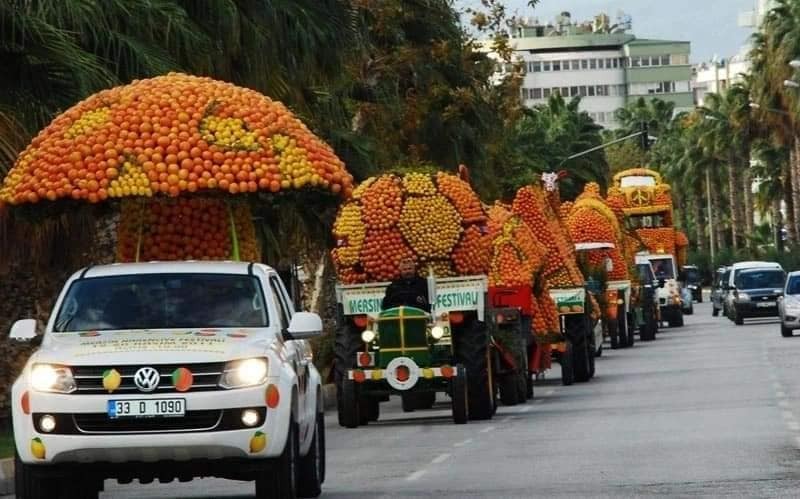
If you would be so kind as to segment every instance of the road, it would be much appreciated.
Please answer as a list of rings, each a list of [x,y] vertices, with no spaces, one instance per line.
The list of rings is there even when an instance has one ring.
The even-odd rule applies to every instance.
[[[493,420],[457,426],[450,423],[448,407],[443,399],[434,410],[404,415],[396,402],[383,406],[381,422],[356,430],[340,429],[331,415],[328,419],[328,479],[324,486],[324,498],[525,498],[535,496],[599,497],[630,497],[655,494],[673,496],[797,497],[800,480],[800,378],[797,374],[800,338],[781,339],[776,321],[760,319],[737,328],[725,318],[711,318],[709,304],[695,305],[695,315],[687,318],[685,328],[663,329],[655,343],[639,343],[631,350],[606,350],[597,365],[597,377],[589,383],[562,387],[557,365],[546,379],[537,385],[535,401],[516,407],[501,407]],[[183,484],[118,485],[108,482],[103,498],[246,498],[254,492],[251,484],[221,480],[204,480]]]

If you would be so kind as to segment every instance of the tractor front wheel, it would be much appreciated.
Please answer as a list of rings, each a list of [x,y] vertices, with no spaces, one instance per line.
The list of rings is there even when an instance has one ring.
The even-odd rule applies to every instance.
[[[343,379],[342,384],[339,416],[341,425],[347,428],[358,428],[360,421],[360,406],[358,398],[356,382],[350,379]]]
[[[495,411],[495,396],[489,359],[489,332],[485,323],[474,317],[467,320],[455,329],[453,334],[456,345],[456,356],[459,363],[463,365],[467,373],[469,417],[474,420],[481,420],[490,419]]]
[[[573,356],[572,351],[573,347],[570,340],[566,340],[566,347],[559,357],[562,373],[562,385],[567,386],[572,385],[575,380],[575,375],[573,365]]]
[[[344,421],[344,408],[342,402],[344,398],[343,387],[347,374],[347,370],[356,366],[356,356],[363,343],[360,338],[358,328],[347,319],[345,319],[343,324],[336,330],[335,343],[334,380],[337,392],[337,405],[339,424],[342,426],[347,427]]]

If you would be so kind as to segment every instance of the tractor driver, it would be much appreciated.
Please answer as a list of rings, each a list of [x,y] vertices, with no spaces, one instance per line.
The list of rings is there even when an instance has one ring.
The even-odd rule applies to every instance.
[[[399,263],[400,278],[394,281],[387,287],[385,296],[382,302],[382,309],[387,309],[400,306],[406,306],[418,308],[427,312],[431,312],[431,306],[429,301],[427,281],[423,278],[417,275],[417,268],[415,260],[411,258],[406,258]]]

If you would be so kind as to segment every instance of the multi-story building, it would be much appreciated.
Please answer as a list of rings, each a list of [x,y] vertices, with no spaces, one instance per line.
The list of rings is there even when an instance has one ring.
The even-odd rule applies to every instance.
[[[674,102],[677,109],[692,108],[693,100],[690,87],[691,69],[689,62],[690,42],[640,39],[629,33],[630,20],[623,20],[615,26],[609,26],[608,17],[602,14],[593,21],[581,24],[571,23],[568,13],[563,13],[554,24],[546,25],[526,22],[519,25],[513,34],[511,44],[525,71],[521,97],[526,105],[533,106],[544,102],[555,92],[566,98],[581,97],[580,109],[585,111],[599,124],[608,128],[617,127],[615,116],[616,110],[641,97],[655,97]],[[501,72],[507,68],[498,67]]]
[[[747,57],[747,52],[744,48],[740,53],[729,59],[714,60],[695,65],[693,69],[692,89],[694,94],[694,101],[697,106],[704,106],[706,93],[722,93],[735,83],[743,81],[745,76],[750,70],[750,63]]]

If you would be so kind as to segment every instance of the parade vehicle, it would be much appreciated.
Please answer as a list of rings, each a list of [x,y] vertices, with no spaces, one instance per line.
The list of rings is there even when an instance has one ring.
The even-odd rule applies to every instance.
[[[470,419],[490,419],[495,409],[495,389],[493,353],[490,347],[490,332],[485,322],[487,285],[485,276],[465,276],[456,278],[429,279],[430,296],[434,296],[431,315],[415,307],[398,307],[382,310],[381,305],[388,282],[336,286],[339,309],[336,355],[337,367],[344,372],[337,382],[339,418],[341,426],[353,428],[379,419],[379,403],[388,400],[389,395],[401,395],[404,410],[408,412],[432,407],[437,392],[445,392],[451,397],[454,422],[461,424]]]
[[[607,198],[608,203],[624,212],[627,232],[639,242],[639,249],[636,253],[636,258],[647,258],[652,265],[657,279],[665,281],[665,285],[657,289],[661,321],[665,322],[671,327],[679,327],[684,325],[684,310],[691,312],[691,305],[687,301],[678,280],[678,269],[686,264],[688,241],[685,235],[673,227],[673,206],[670,186],[662,180],[661,175],[655,171],[643,168],[636,168],[617,173],[613,179],[613,186],[609,190]]]
[[[665,282],[656,278],[655,273],[649,260],[645,258],[641,258],[637,257],[636,262],[639,286],[636,289],[636,301],[638,306],[634,308],[630,315],[632,324],[638,325],[641,341],[650,341],[655,340],[660,320],[657,290],[665,285]]]
[[[32,355],[11,390],[15,449],[16,497],[41,498],[59,497],[59,491],[71,490],[76,497],[97,497],[106,478],[128,483],[138,478],[142,483],[209,477],[255,481],[256,497],[317,497],[325,477],[325,442],[321,378],[313,363],[308,339],[321,334],[322,322],[316,314],[296,311],[276,271],[262,264],[231,262],[171,262],[95,266],[78,271],[66,282],[45,328],[39,349]],[[10,337],[22,341],[39,340],[36,321],[28,319],[15,322]]]
[[[684,265],[681,270],[681,281],[684,285],[691,293],[691,298],[699,303],[703,303],[702,282],[702,277],[699,268],[693,265]]]

